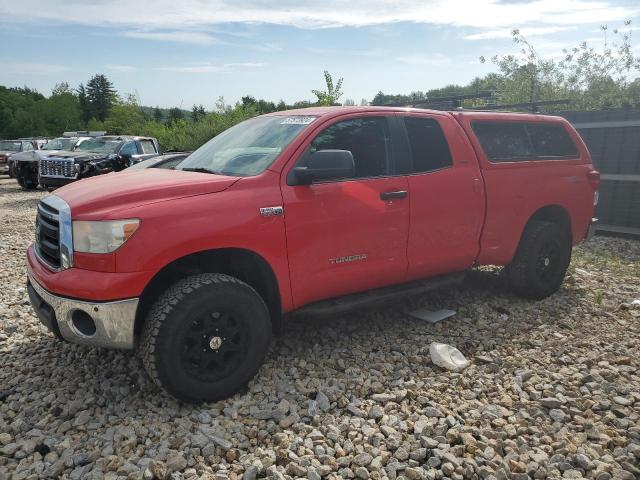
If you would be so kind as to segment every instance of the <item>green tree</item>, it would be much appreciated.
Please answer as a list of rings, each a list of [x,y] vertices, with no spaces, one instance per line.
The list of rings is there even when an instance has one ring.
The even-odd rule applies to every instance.
[[[60,83],[56,83],[52,90],[51,96],[56,96],[64,94],[71,94],[73,93],[68,82],[58,82]]]
[[[112,133],[105,128],[105,123],[95,119],[96,118],[91,118],[86,124],[86,129],[90,131],[107,131],[107,133]]]
[[[257,114],[261,114],[270,113],[279,109],[274,102],[269,101],[262,99],[257,100],[256,98],[250,95],[241,97],[241,106],[246,109],[251,108],[255,109]]]
[[[256,98],[250,95],[246,95],[241,98],[241,104],[244,108],[255,107],[257,103],[257,102]]]
[[[634,77],[640,72],[640,57],[635,56],[631,42],[631,21],[625,21],[626,32],[616,29],[612,31],[612,39],[609,38],[609,27],[604,24],[601,28],[603,39],[601,48],[595,48],[585,41],[571,48],[563,49],[563,57],[558,60],[541,56],[533,45],[517,29],[512,31],[513,41],[520,49],[517,54],[492,56],[490,61],[497,66],[502,78],[497,83],[497,92],[500,103],[515,103],[547,100],[568,99],[572,101],[572,108],[583,109],[607,108],[640,103],[640,99],[634,98],[632,86]],[[480,57],[481,62],[487,62],[486,58]]]
[[[83,123],[86,123],[92,118],[91,115],[92,114],[87,97],[86,90],[82,82],[78,87],[76,91],[78,98],[81,112],[81,116]]]
[[[317,105],[329,106],[337,104],[339,99],[343,94],[341,89],[344,78],[340,78],[334,86],[332,75],[326,70],[324,72],[324,76],[326,87],[326,91],[314,90],[311,91],[317,98]]]
[[[111,82],[102,74],[96,74],[87,82],[86,89],[86,97],[89,110],[90,116],[103,122],[107,117],[116,99],[116,92]]]
[[[65,131],[82,129],[84,126],[78,97],[72,93],[70,89],[65,89],[43,101],[37,103],[32,111],[32,115],[39,120],[40,131],[39,134],[51,136],[56,136]]]
[[[406,105],[416,103],[427,100],[427,94],[419,91],[412,92],[409,94],[385,94],[380,90],[374,97],[371,102],[371,105]]]
[[[104,122],[104,127],[110,134],[119,135],[123,135],[130,134],[137,135],[144,127],[145,120],[143,115],[138,106],[130,103],[121,103],[113,105],[107,118]]]
[[[163,114],[159,107],[157,106],[156,106],[153,111],[153,117],[154,121],[158,122],[162,122],[163,118]]]
[[[178,121],[184,119],[184,113],[181,109],[177,107],[172,107],[174,108],[169,109],[167,123],[170,124]]]
[[[197,122],[203,118],[206,114],[205,108],[202,104],[198,105],[194,104],[191,111],[191,118],[193,122]]]

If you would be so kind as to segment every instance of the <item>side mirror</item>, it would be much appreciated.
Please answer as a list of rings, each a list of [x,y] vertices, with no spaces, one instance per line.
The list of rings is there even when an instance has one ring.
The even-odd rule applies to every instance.
[[[355,165],[351,151],[347,150],[321,150],[313,153],[306,159],[306,166],[299,166],[294,168],[293,172],[295,179],[292,185],[308,185],[317,180],[333,180],[351,178],[355,175]]]

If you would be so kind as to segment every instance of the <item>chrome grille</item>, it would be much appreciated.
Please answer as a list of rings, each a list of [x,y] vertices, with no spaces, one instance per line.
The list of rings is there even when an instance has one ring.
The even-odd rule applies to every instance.
[[[54,177],[75,178],[76,174],[75,165],[73,160],[57,159],[42,159],[40,162],[40,170],[39,172],[40,176]]]
[[[58,210],[45,203],[41,202],[38,205],[36,221],[36,231],[35,248],[38,255],[46,264],[55,269],[59,269],[61,265],[60,246],[60,235],[59,214]]]

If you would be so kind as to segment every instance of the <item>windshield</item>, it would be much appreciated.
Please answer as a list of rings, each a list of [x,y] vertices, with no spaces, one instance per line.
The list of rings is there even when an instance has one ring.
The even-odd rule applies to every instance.
[[[117,153],[117,151],[122,142],[121,140],[115,139],[96,138],[92,138],[84,141],[77,147],[77,150],[93,152],[100,153]]]
[[[75,138],[66,138],[62,137],[60,138],[56,138],[50,141],[41,148],[44,150],[68,150],[66,151],[72,150],[78,140]]]
[[[180,170],[200,169],[223,175],[242,176],[258,175],[271,165],[284,148],[308,125],[314,121],[316,117],[310,116],[292,115],[294,116],[275,116],[254,118],[241,123],[223,132],[195,151],[175,169]]]
[[[6,141],[0,141],[0,151],[9,151],[16,152],[20,151],[21,142],[17,141],[8,141],[4,140]]]

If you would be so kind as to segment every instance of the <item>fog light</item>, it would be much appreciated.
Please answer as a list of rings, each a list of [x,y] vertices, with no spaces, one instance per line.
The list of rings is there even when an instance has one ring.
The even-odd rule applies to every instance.
[[[96,325],[93,319],[89,314],[84,311],[80,310],[73,310],[71,317],[72,323],[79,334],[86,336],[91,336],[95,334],[96,330]]]

